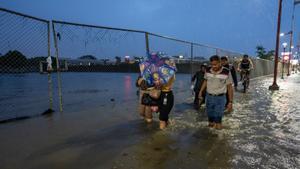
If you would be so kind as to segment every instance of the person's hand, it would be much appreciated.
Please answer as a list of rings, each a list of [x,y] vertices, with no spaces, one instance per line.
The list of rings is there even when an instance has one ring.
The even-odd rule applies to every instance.
[[[143,78],[139,78],[138,81],[138,85],[140,86],[143,80]]]
[[[199,95],[197,96],[199,100],[199,103],[203,103],[202,102],[204,98],[202,96],[202,92],[199,92]]]
[[[203,98],[202,96],[202,92],[199,92],[198,97],[197,95],[198,99]]]
[[[194,85],[192,84],[190,87],[191,91],[192,90],[194,89]]]
[[[233,108],[233,105],[231,101],[230,103],[228,103],[227,107],[227,111],[230,112],[232,112]]]

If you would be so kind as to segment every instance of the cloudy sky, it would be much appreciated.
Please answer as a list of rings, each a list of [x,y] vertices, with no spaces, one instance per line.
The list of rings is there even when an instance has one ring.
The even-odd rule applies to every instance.
[[[178,38],[184,40],[191,41],[218,47],[252,55],[255,55],[255,49],[256,45],[262,45],[269,50],[275,48],[275,41],[277,18],[278,0],[150,0],[66,0],[51,0],[47,1],[35,0],[1,0],[0,7],[12,10],[46,19],[62,20],[66,21],[89,24],[141,30]],[[290,29],[293,0],[283,0],[282,21],[282,32],[288,32]],[[295,12],[296,21],[295,26],[295,43],[298,43],[300,27],[300,5],[297,5]],[[281,42],[288,41],[288,37],[283,37]]]

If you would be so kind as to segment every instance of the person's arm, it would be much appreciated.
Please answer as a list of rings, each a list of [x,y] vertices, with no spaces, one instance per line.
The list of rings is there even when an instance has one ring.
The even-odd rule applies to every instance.
[[[241,60],[240,62],[239,60],[237,71],[240,71]]]
[[[191,80],[191,82],[194,82],[196,78],[197,72],[193,75],[193,76]]]
[[[232,64],[230,71],[231,69],[231,73],[234,84],[235,87],[238,85],[236,73],[236,71],[233,65]]]
[[[250,69],[254,69],[254,67],[253,63],[251,59],[249,59],[250,63]]]
[[[202,93],[206,90],[207,84],[207,80],[205,79],[202,84],[201,87],[198,97],[198,98],[202,98]]]
[[[135,87],[140,87],[140,83],[142,83],[140,81],[141,77],[139,76],[136,81],[135,85],[137,86]]]
[[[233,99],[233,91],[232,84],[231,83],[227,85],[228,97],[228,102],[227,109],[230,111],[232,111]]]

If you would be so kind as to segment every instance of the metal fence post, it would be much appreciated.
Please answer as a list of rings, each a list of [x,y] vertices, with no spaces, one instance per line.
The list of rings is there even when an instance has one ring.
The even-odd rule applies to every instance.
[[[191,63],[190,61],[191,65],[191,75],[192,77],[194,72],[193,67],[194,63],[193,60],[193,56],[194,58],[193,53],[193,43],[191,43]]]
[[[63,110],[62,92],[61,78],[60,69],[59,61],[58,56],[59,55],[58,52],[58,45],[57,38],[55,30],[55,27],[53,21],[52,22],[52,29],[54,38],[55,52],[56,61],[57,67],[57,75],[58,85],[59,101],[60,112],[64,111]]]
[[[146,45],[146,49],[147,55],[148,55],[150,51],[149,46],[149,41],[148,32],[145,32],[145,37]]]
[[[48,71],[48,84],[49,100],[49,109],[51,109],[52,111],[53,107],[53,92],[52,79],[50,71]],[[48,23],[48,57],[51,57],[50,48],[50,28],[51,30],[50,25],[50,20]]]

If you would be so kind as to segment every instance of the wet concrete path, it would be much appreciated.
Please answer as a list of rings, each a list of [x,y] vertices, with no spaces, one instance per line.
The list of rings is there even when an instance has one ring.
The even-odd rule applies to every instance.
[[[1,169],[42,169],[68,168],[73,169],[153,169],[225,168],[297,168],[300,164],[300,83],[300,76],[295,74],[284,80],[279,79],[280,90],[275,92],[269,91],[268,87],[272,81],[272,77],[263,77],[252,80],[248,93],[235,92],[234,111],[224,117],[224,129],[220,131],[207,128],[207,119],[204,110],[197,111],[192,108],[192,97],[185,89],[175,95],[176,101],[170,127],[164,131],[159,131],[157,121],[152,124],[146,124],[137,117],[135,108],[126,108],[125,110],[134,113],[128,114],[112,114],[105,116],[93,111],[85,112],[84,116],[80,113],[73,113],[62,115],[58,115],[48,118],[37,118],[15,123],[0,125],[0,159]],[[122,112],[122,107],[117,110]]]

